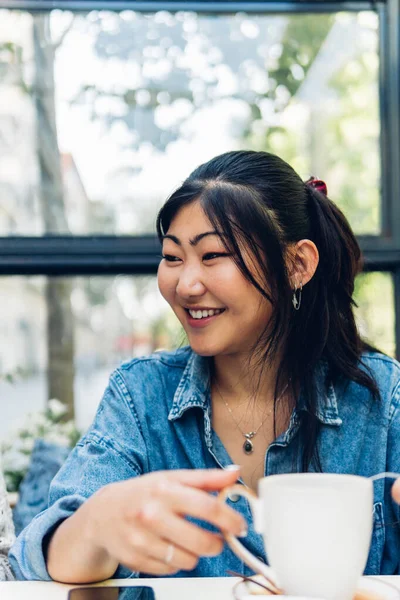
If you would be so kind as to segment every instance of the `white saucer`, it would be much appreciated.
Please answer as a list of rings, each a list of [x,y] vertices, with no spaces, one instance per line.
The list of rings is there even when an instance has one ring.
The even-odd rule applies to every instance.
[[[400,600],[400,587],[381,579],[372,577],[361,577],[354,600]],[[234,597],[238,600],[254,600],[258,598],[261,600],[262,596],[273,596],[255,583],[241,581],[234,586]],[[325,599],[308,598],[297,596],[291,596],[281,595],[278,597],[287,600],[323,600]],[[255,575],[255,579],[262,582],[263,578]]]

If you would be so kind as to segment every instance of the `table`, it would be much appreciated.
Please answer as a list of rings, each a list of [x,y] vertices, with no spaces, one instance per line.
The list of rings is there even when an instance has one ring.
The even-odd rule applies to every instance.
[[[130,580],[124,579],[108,580],[97,585],[105,586],[120,585],[148,585],[155,588],[158,600],[232,600],[231,588],[239,579],[232,577],[228,578],[165,578]],[[26,581],[22,582],[0,582],[0,600],[66,600],[68,590],[78,586],[51,582]],[[400,576],[389,576],[379,578],[395,585],[400,589]]]
[[[232,600],[231,588],[239,580],[235,578],[159,578],[149,579],[122,579],[108,580],[97,585],[105,586],[120,585],[147,585],[154,587],[159,600],[202,600]],[[53,582],[29,581],[20,581],[16,582],[0,582],[0,600],[66,600],[68,590],[78,586]],[[176,593],[179,588],[179,594]]]

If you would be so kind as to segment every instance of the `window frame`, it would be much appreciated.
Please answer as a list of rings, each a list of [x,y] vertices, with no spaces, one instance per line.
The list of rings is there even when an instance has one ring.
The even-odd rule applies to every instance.
[[[78,12],[96,9],[117,12],[129,9],[142,12],[191,10],[201,13],[225,14],[240,11],[256,14],[353,11],[375,10],[379,17],[379,49],[380,61],[379,84],[380,120],[380,155],[382,182],[380,210],[382,227],[379,235],[357,236],[365,258],[364,271],[387,271],[392,274],[394,283],[396,321],[395,325],[396,353],[400,357],[400,113],[400,5],[398,0],[373,1],[361,0],[344,1],[330,0],[272,0],[229,1],[191,0],[186,1],[162,0],[0,0],[0,9],[46,12],[54,9],[71,10]],[[19,275],[73,276],[78,275],[109,275],[114,274],[151,275],[156,273],[160,257],[160,248],[156,236],[103,236],[47,235],[42,237],[20,236],[0,237],[0,276]]]
[[[349,11],[374,10],[381,4],[387,4],[384,0],[376,1],[370,0],[251,0],[125,0],[0,0],[0,8],[6,8],[33,11],[47,11],[56,9],[77,11],[98,10],[111,10],[115,12],[132,9],[141,12],[153,12],[167,9],[171,12],[182,11],[189,11],[215,13],[229,13],[241,11],[252,13],[260,13],[267,14],[287,12],[337,12],[341,10]]]

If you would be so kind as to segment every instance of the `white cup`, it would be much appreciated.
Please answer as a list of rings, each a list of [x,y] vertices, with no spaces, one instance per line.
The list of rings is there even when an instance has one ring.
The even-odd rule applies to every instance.
[[[259,498],[245,486],[235,485],[222,491],[220,495],[223,500],[232,494],[245,497],[249,502],[252,510],[255,530],[262,534],[271,569],[253,555],[232,535],[226,535],[227,542],[233,551],[253,570],[270,578],[288,595],[335,600],[351,600],[366,564],[371,540],[373,521],[373,484],[371,480],[360,476],[331,474],[306,473],[274,475],[259,480]]]

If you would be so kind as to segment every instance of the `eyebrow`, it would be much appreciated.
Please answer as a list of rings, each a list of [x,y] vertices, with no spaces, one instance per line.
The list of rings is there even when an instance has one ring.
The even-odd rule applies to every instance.
[[[210,231],[198,234],[193,238],[189,240],[189,242],[191,246],[195,246],[204,238],[208,236],[217,236],[221,237],[220,233],[219,232],[214,230],[215,231]],[[164,240],[166,239],[170,239],[175,243],[180,246],[182,246],[182,244],[180,240],[176,236],[169,234],[165,234],[162,239]]]

